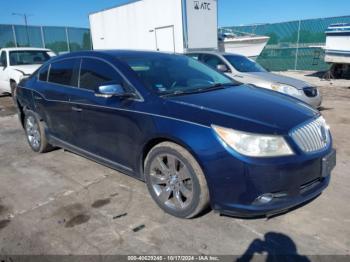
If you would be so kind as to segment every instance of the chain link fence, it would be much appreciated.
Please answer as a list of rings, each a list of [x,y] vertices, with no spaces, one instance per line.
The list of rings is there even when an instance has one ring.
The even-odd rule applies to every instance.
[[[223,27],[225,28],[240,32],[269,36],[270,40],[261,54],[258,58],[257,61],[266,68],[273,71],[298,70],[313,70],[317,71],[326,70],[331,66],[324,62],[324,50],[320,47],[325,45],[326,36],[324,32],[330,24],[339,23],[350,23],[350,16],[344,16],[340,17],[335,17],[303,20],[269,24],[262,24],[243,26]]]
[[[84,50],[88,50],[92,49],[90,30],[84,28],[62,27],[40,26],[9,25],[0,24],[0,48],[5,47],[33,47],[48,48],[57,53],[62,52]]]
[[[339,23],[350,23],[350,16],[344,16],[340,17],[335,17],[294,21],[269,24],[262,24],[243,26],[223,27],[237,32],[241,32],[259,35],[265,35],[271,37],[265,48],[257,60],[261,64],[266,68],[273,71],[298,70],[312,70],[319,71],[328,69],[329,65],[324,62],[324,53],[321,47],[325,45],[325,31],[330,24]],[[61,27],[39,26],[9,25],[0,25],[0,48],[5,47],[42,47],[51,49],[57,53],[62,52],[84,50],[88,50],[92,49],[90,30],[85,28]]]

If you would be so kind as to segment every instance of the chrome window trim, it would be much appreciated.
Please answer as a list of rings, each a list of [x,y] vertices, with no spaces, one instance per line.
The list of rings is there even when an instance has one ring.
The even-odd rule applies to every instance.
[[[59,83],[51,82],[49,81],[49,77],[51,69],[51,65],[54,63],[59,62],[64,60],[75,59],[77,59],[72,57],[70,58],[63,58],[56,61],[56,60],[49,63],[48,73],[46,81],[44,81],[40,80],[40,76],[39,76],[42,69],[43,71],[43,68],[42,68],[39,70],[37,75],[36,76],[36,81],[38,82],[47,83],[60,86],[71,88],[77,89],[78,88],[73,86],[60,84]]]
[[[82,61],[83,58],[87,58],[99,60],[103,62],[104,62],[110,66],[120,75],[123,80],[127,83],[128,87],[132,89],[138,97],[136,98],[130,98],[130,100],[138,101],[140,102],[144,102],[144,98],[143,97],[135,87],[130,82],[120,70],[115,66],[111,63],[105,59],[99,57],[82,55],[82,56],[71,57],[59,58],[49,63],[49,68],[48,75],[46,83],[54,84],[68,88],[70,88],[84,90],[94,92],[91,90],[86,89],[80,87],[80,73]],[[64,60],[68,60],[71,59],[80,59],[80,64],[78,72],[78,85],[77,87],[51,82],[49,81],[49,77],[51,69],[51,65],[57,62],[64,61]],[[36,81],[45,82],[40,80],[38,76]]]

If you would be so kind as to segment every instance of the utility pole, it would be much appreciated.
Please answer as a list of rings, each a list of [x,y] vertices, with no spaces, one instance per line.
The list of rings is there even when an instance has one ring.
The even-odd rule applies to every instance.
[[[298,60],[299,50],[300,34],[301,24],[301,20],[299,20],[298,25],[297,39],[297,43],[296,50],[295,59],[294,70],[297,70]]]
[[[27,39],[27,45],[30,46],[29,36],[28,25],[28,16],[31,16],[25,13],[12,13],[12,15],[15,15],[23,17],[24,19],[25,26]]]

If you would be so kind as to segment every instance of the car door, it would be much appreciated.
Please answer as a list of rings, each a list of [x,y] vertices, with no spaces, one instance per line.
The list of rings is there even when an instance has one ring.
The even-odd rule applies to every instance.
[[[129,169],[133,164],[133,157],[129,157],[135,154],[136,148],[135,137],[140,137],[139,133],[140,128],[134,118],[137,116],[131,110],[137,101],[118,97],[113,97],[107,98],[94,95],[95,91],[101,85],[108,82],[113,82],[125,86],[125,82],[121,76],[112,65],[105,61],[93,58],[82,58],[81,63],[79,89],[75,90],[71,95],[70,101],[76,110],[72,113],[72,119],[74,140],[73,144],[77,147],[95,155],[111,161],[118,164],[124,168]]]
[[[78,84],[78,79],[79,59],[73,58],[56,61],[48,65],[43,67],[39,72],[38,80],[36,84],[36,88],[37,92],[34,92],[33,96],[37,111],[43,116],[48,127],[51,135],[65,142],[72,143],[72,132],[71,119],[72,107],[69,101],[69,95],[71,91],[77,88]]]

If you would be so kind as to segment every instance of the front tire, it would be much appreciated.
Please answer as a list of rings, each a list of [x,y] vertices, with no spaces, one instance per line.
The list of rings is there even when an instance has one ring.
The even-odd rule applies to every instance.
[[[209,205],[209,193],[205,177],[201,168],[193,156],[184,148],[172,142],[163,142],[151,149],[145,160],[145,176],[148,189],[152,197],[159,206],[166,212],[174,216],[182,218],[190,218],[194,217],[204,210]]]
[[[27,139],[28,142],[31,148],[34,152],[43,153],[51,150],[52,146],[48,143],[45,133],[44,125],[43,123],[34,112],[30,111],[26,111],[25,114],[24,123],[24,127]]]

